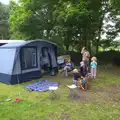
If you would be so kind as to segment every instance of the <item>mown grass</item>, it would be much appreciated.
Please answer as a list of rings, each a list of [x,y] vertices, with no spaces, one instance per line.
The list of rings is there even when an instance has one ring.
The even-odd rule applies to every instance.
[[[41,92],[30,92],[24,89],[24,86],[36,81],[37,80],[35,80],[18,85],[10,86],[12,85],[6,85],[2,83],[0,83],[0,120],[119,120],[120,118],[120,106],[119,102],[116,102],[108,99],[110,98],[108,96],[106,100],[106,94],[103,92],[98,92],[94,90],[98,88],[102,89],[109,85],[110,84],[120,84],[120,83],[118,69],[119,68],[109,67],[106,68],[102,66],[103,67],[99,67],[98,74],[98,76],[96,80],[90,82],[91,89],[83,93],[86,94],[86,98],[88,95],[89,97],[88,101],[84,100],[75,100],[68,98],[68,96],[70,92],[66,85],[72,83],[72,78],[66,78],[58,76],[54,77],[47,76],[47,77],[40,79],[46,79],[50,81],[55,81],[60,82],[60,86],[58,90],[54,92],[60,97],[57,99],[53,100],[49,98],[50,93],[49,91],[40,93]],[[22,100],[18,103],[14,103],[15,98],[17,98],[18,97]],[[8,98],[12,98],[12,101],[4,101]],[[116,88],[114,88],[113,91],[116,91]],[[117,94],[118,98],[119,94]]]

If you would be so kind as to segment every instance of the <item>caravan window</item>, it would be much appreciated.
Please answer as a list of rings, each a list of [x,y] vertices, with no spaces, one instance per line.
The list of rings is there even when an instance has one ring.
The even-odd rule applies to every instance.
[[[44,57],[48,57],[48,48],[44,47],[42,49],[42,56]]]
[[[27,69],[36,68],[38,66],[37,63],[37,48],[35,47],[25,47],[21,49],[21,63],[22,69]]]
[[[42,54],[41,61],[42,65],[48,65],[46,66],[50,67],[50,60],[49,55],[48,48],[44,47],[42,49]]]

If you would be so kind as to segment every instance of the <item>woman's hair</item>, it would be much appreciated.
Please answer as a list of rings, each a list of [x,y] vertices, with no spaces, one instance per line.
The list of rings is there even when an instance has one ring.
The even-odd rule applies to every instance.
[[[86,46],[85,48],[84,46],[84,50],[87,50]]]

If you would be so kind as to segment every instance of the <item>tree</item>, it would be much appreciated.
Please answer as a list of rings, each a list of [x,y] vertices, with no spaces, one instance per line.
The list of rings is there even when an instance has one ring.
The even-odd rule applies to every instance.
[[[45,0],[39,0],[29,1],[21,0],[19,4],[21,5],[19,5],[14,3],[10,13],[11,14],[9,20],[10,26],[10,30],[12,34],[12,38],[15,39],[16,39],[16,37],[20,39],[47,39],[55,42],[56,44],[57,42],[58,47],[64,49],[64,47],[60,37],[57,33],[54,33],[53,28],[54,26],[53,19],[52,15],[54,6],[57,1],[58,0],[51,0],[53,1]]]
[[[117,13],[118,14],[120,14],[120,0],[110,0],[110,4],[112,7]]]
[[[1,21],[0,24],[0,39],[3,39],[1,40],[5,39],[9,39],[9,27],[8,22],[4,20],[5,21]]]
[[[109,4],[109,0],[75,0],[77,1],[69,0],[51,0],[53,1],[47,0],[20,0],[18,4],[13,3],[13,7],[11,7],[10,14],[9,22],[10,24],[10,30],[12,34],[12,38],[16,39],[16,37],[20,39],[45,39],[56,42],[58,46],[58,47],[67,51],[71,50],[69,49],[77,50],[83,45],[87,46],[91,52],[91,45],[96,46],[96,53],[98,50],[98,48],[100,44],[101,36],[102,33],[106,31],[103,30],[109,28],[108,26],[107,27],[103,29],[103,22],[105,18],[106,13],[114,11],[114,9],[111,9],[111,5]],[[106,33],[107,33],[108,38],[111,39],[115,36],[116,36],[116,32],[118,32],[117,26],[112,29],[113,33],[108,29]],[[112,20],[114,18],[112,14],[111,13],[112,17]]]
[[[113,41],[118,35],[119,37],[120,27],[120,20],[118,14],[118,10],[117,12],[118,8],[115,8],[114,4],[112,2],[112,0],[110,2],[112,3],[107,2],[110,4],[106,5],[109,7],[107,7],[108,9],[106,13],[108,14],[105,14],[104,23],[105,23],[102,27],[102,33],[107,35],[104,36],[106,36],[106,40],[100,41],[99,43],[103,42],[102,43],[102,45],[106,47],[114,46],[118,43],[114,44],[116,43]]]
[[[20,39],[26,39],[30,37],[28,35],[26,36],[23,31],[22,33],[20,30],[22,24],[24,24],[26,18],[30,16],[31,14],[30,9],[29,11],[26,7],[28,6],[26,6],[29,2],[29,0],[25,0],[27,1],[25,2],[22,1],[22,4],[18,4],[13,1],[10,2],[10,15],[9,20],[10,28],[11,38],[13,39],[17,39],[15,38]]]
[[[9,29],[8,31],[9,27],[8,23],[9,13],[9,6],[5,5],[4,4],[0,3],[0,39],[9,39],[9,31],[8,33]]]
[[[96,0],[89,0],[73,1],[66,1],[62,0],[64,1],[58,2],[60,3],[56,5],[56,8],[54,12],[54,17],[57,28],[61,28],[60,29],[63,33],[64,43],[68,50],[70,45],[70,44],[75,42],[78,41],[80,41],[76,43],[79,44],[83,44],[89,48],[90,48],[91,41],[95,40],[97,33],[98,30],[101,23],[100,16],[101,18],[101,16],[100,12],[102,7],[101,2],[101,0],[97,0],[97,3]]]

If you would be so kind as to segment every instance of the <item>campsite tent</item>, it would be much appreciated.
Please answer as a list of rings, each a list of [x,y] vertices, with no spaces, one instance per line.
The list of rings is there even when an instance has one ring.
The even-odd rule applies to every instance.
[[[43,40],[35,40],[33,41],[13,42],[6,44],[0,47],[0,56],[1,54],[0,61],[0,82],[3,82],[7,84],[15,84],[23,82],[36,78],[40,78],[41,76],[40,72],[42,67],[48,67],[53,70],[57,69],[57,47],[54,43]]]

